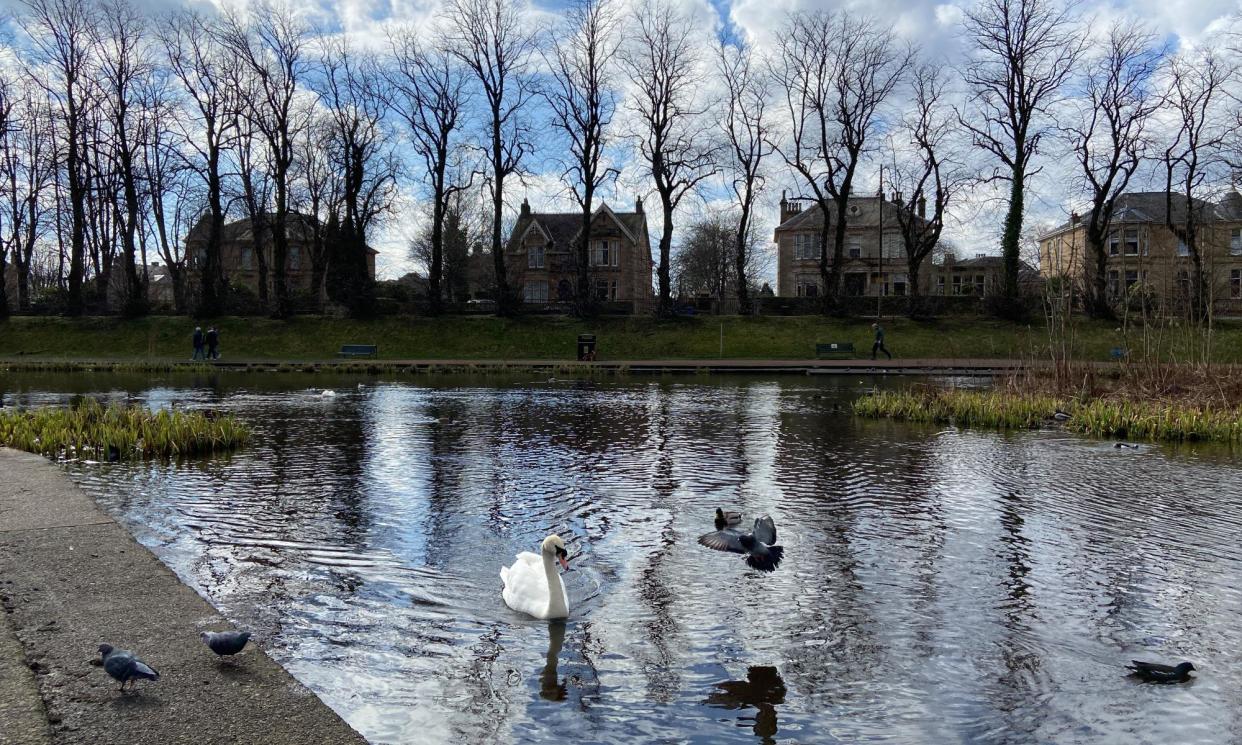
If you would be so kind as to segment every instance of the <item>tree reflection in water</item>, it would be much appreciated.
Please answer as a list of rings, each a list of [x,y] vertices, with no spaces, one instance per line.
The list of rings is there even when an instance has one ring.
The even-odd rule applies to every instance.
[[[757,709],[754,716],[738,716],[739,721],[745,723],[753,722],[754,733],[765,743],[774,743],[778,727],[776,706],[785,703],[786,689],[785,684],[776,667],[768,666],[753,666],[748,668],[747,679],[726,681],[714,684],[717,690],[708,695],[704,702],[710,706],[733,710],[751,708]]]

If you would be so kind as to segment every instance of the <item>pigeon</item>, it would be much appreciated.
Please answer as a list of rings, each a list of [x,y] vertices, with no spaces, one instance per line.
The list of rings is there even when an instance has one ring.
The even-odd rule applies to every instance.
[[[756,570],[767,572],[774,571],[779,565],[783,557],[783,547],[774,545],[777,539],[774,522],[770,516],[765,515],[755,519],[753,531],[746,533],[721,525],[721,519],[717,517],[717,530],[699,537],[698,542],[702,545],[715,550],[744,554],[746,563]]]
[[[134,656],[132,652],[125,650],[118,650],[107,644],[101,644],[98,649],[102,657],[102,664],[106,672],[113,678],[121,682],[120,690],[124,692],[126,684],[130,681],[139,678],[144,678],[156,681],[160,677],[158,672]]]
[[[222,657],[235,655],[241,652],[248,642],[251,636],[251,632],[243,632],[231,631],[215,632],[203,631],[200,636],[204,643],[217,655]]]
[[[1132,660],[1132,664],[1127,666],[1133,676],[1137,677],[1146,682],[1165,683],[1176,683],[1185,682],[1190,679],[1190,672],[1196,670],[1192,663],[1184,661],[1175,666],[1171,666],[1163,664]]]
[[[740,524],[741,520],[743,516],[741,512],[733,511],[725,511],[718,507],[715,513],[715,518],[717,525],[717,530],[722,529],[725,525],[731,526]]]

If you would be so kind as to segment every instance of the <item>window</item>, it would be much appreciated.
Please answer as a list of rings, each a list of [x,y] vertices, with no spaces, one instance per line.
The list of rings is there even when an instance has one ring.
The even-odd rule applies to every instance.
[[[985,292],[985,284],[986,278],[984,274],[975,275],[974,281],[976,295],[983,296]]]
[[[1230,273],[1230,286],[1231,298],[1236,299],[1242,299],[1242,269],[1232,269]]]
[[[611,266],[616,267],[619,265],[620,248],[620,243],[614,243],[613,246],[611,256]],[[615,290],[614,295],[615,297]]]
[[[908,279],[906,274],[902,273],[890,274],[890,281],[892,294],[896,296],[905,296],[907,292]],[[889,294],[887,286],[885,294]]]
[[[1230,251],[1231,255],[1242,255],[1242,228],[1233,228],[1231,231],[1230,246]]]
[[[1109,233],[1108,242],[1108,256],[1115,256],[1119,255],[1119,238],[1116,232]]]
[[[1125,288],[1128,292],[1139,280],[1139,275],[1138,270],[1125,270]]]
[[[301,250],[297,247],[291,247],[289,250],[289,267],[291,271],[299,271],[301,267]]]
[[[618,266],[618,248],[615,241],[603,240],[596,243],[592,251],[591,266]]]
[[[799,297],[817,297],[819,294],[819,288],[818,281],[814,276],[808,275],[799,275],[796,279],[795,294]]]
[[[851,236],[846,238],[846,249],[848,258],[856,259],[857,258],[861,258],[862,253],[861,244],[861,238],[856,236]]]
[[[1189,250],[1184,238],[1179,237],[1177,247],[1177,255],[1180,257],[1186,257],[1190,255]]]
[[[523,298],[526,303],[533,304],[544,303],[548,302],[548,283],[543,280],[527,280],[524,285]]]
[[[894,234],[887,234],[883,237],[882,248],[884,258],[895,259],[905,258],[905,248],[903,240],[900,235]]]
[[[942,275],[938,275],[936,279],[936,294],[944,296],[945,292],[945,277]]]
[[[610,282],[610,289],[609,296],[610,300],[615,301],[618,299],[618,285],[619,283],[617,279],[611,279]]]
[[[1139,254],[1139,232],[1137,227],[1132,228],[1126,228],[1124,232],[1124,253],[1131,256]]]
[[[797,260],[805,260],[817,258],[816,236],[811,234],[796,234],[794,237],[794,258]]]
[[[528,249],[527,258],[528,256],[528,268],[533,269],[541,269],[545,267],[545,257],[546,249],[542,246],[533,246]]]
[[[1115,296],[1119,294],[1119,274],[1117,270],[1110,270],[1108,273],[1108,286],[1110,294]]]
[[[606,301],[615,299],[615,296],[609,297],[610,285],[609,280],[605,279],[597,279],[594,284],[595,298],[599,301]],[[615,281],[611,286],[615,293]]]
[[[952,278],[953,295],[962,295],[963,293],[962,275],[954,275]]]
[[[243,270],[251,270],[253,267],[253,263],[254,253],[252,248],[243,248],[241,251],[241,266]]]

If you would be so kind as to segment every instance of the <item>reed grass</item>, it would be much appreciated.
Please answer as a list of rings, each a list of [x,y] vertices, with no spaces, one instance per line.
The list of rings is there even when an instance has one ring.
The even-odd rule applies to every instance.
[[[210,416],[200,412],[159,410],[154,412],[137,406],[103,405],[94,399],[88,398],[68,407],[50,407],[32,410],[0,411],[0,445],[54,457],[112,459],[127,460],[139,458],[186,456],[228,452],[246,443],[251,435],[248,427],[230,415]]]
[[[1158,441],[1195,441],[1242,442],[1242,406],[1216,406],[1174,401],[1103,398],[1083,399],[1020,391],[1005,388],[986,391],[926,388],[876,392],[858,399],[853,406],[855,414],[867,417],[996,429],[1028,429],[1041,427],[1057,421],[1053,416],[1059,411],[1065,413],[1063,424],[1069,430],[1100,438]]]

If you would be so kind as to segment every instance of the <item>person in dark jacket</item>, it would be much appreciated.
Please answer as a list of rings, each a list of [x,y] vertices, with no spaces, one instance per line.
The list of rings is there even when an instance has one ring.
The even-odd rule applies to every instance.
[[[193,334],[193,346],[194,350],[192,360],[205,359],[204,345],[205,341],[203,332],[201,327],[196,327]]]
[[[218,350],[219,336],[217,329],[213,326],[206,332],[207,356],[208,359],[219,359],[220,355]]]
[[[877,351],[882,351],[886,355],[888,359],[892,360],[892,355],[886,348],[884,344],[885,334],[884,328],[877,323],[873,323],[871,327],[874,333],[874,341],[870,359],[876,359],[877,355]]]

